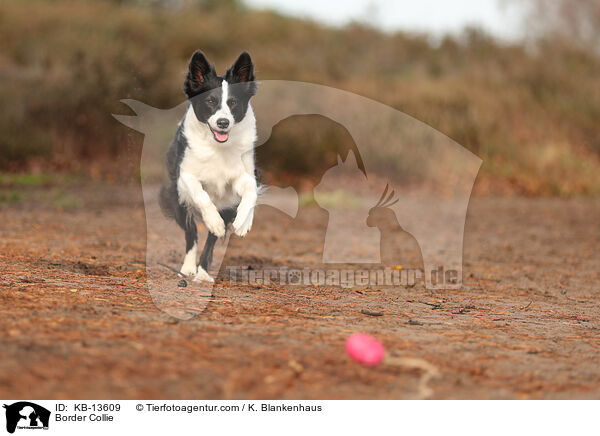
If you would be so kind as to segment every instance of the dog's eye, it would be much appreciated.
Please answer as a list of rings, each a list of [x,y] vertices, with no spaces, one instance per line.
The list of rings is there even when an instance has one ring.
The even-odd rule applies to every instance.
[[[230,108],[235,108],[233,107],[237,106],[238,102],[236,99],[232,98],[228,100],[228,106],[229,104]]]
[[[217,100],[213,97],[210,97],[206,99],[206,103],[210,106],[215,106],[217,104]]]

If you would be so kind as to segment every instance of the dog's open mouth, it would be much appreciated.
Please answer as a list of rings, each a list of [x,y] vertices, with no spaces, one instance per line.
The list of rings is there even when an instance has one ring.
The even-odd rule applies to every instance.
[[[227,141],[229,137],[229,132],[221,132],[214,130],[211,127],[211,130],[213,134],[215,140],[220,143],[223,143]]]

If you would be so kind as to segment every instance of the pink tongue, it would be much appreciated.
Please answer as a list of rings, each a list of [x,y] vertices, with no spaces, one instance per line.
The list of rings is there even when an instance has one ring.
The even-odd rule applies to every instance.
[[[223,142],[227,140],[229,135],[228,133],[221,133],[214,131],[214,134],[217,140],[221,142]]]

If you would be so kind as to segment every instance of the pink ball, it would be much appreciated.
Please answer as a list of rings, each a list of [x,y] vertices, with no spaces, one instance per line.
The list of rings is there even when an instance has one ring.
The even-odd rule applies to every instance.
[[[347,340],[345,346],[346,351],[353,360],[364,365],[373,367],[381,363],[385,354],[385,349],[382,343],[372,336],[367,334],[352,334]]]

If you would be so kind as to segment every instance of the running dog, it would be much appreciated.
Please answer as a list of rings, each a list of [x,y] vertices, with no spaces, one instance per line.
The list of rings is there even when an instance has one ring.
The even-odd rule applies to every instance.
[[[216,240],[225,236],[227,226],[231,223],[235,234],[243,238],[251,228],[258,194],[258,185],[255,173],[254,144],[257,136],[256,121],[250,102],[257,89],[251,56],[244,51],[222,77],[217,75],[214,67],[200,50],[192,55],[184,85],[184,91],[189,101],[189,106],[166,155],[166,164],[170,183],[162,188],[160,194],[160,205],[166,215],[173,218],[185,232],[186,252],[180,272],[186,276],[193,276],[194,280],[215,282],[208,272]],[[197,265],[198,238],[196,220],[201,220],[209,232]]]

